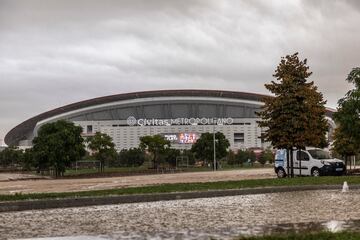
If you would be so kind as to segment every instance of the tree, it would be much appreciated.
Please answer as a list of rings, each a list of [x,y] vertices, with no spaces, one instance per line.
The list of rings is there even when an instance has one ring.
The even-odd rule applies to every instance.
[[[265,104],[262,109],[258,114],[262,120],[258,122],[260,127],[265,128],[265,132],[262,137],[266,141],[271,142],[274,147],[280,149],[287,149],[290,156],[290,160],[291,172],[293,178],[293,148],[303,149],[307,146],[324,147],[327,145],[326,138],[326,134],[328,127],[325,117],[326,110],[325,105],[326,101],[323,100],[323,95],[319,92],[313,82],[306,81],[312,75],[307,64],[307,60],[300,61],[297,53],[282,58],[273,76],[277,79],[269,84],[265,84],[266,88],[276,96],[272,97],[265,97],[263,100]]]
[[[23,155],[23,151],[18,149],[18,148],[12,146],[6,148],[2,151],[0,153],[0,165],[3,167],[14,167],[19,165],[22,164]]]
[[[197,141],[193,144],[191,149],[194,153],[196,158],[199,159],[204,160],[209,163],[213,163],[212,162],[214,155],[214,138],[213,133],[203,133]],[[219,132],[215,133],[215,141],[216,159],[219,160],[223,158],[227,155],[227,149],[229,148],[230,144],[223,133],[222,132]]]
[[[187,159],[187,163],[190,165],[194,165],[195,164],[195,160],[194,153],[190,150],[192,149],[186,149],[182,151],[181,156]]]
[[[345,159],[345,168],[347,168],[347,165],[349,157],[352,156],[357,155],[359,151],[358,150],[358,144],[355,142],[353,138],[349,137],[345,132],[343,128],[339,125],[335,130],[334,135],[334,139],[333,146],[332,150],[337,154],[338,154]]]
[[[116,165],[116,166],[127,167],[137,167],[141,166],[145,162],[146,156],[144,152],[144,151],[139,148],[132,148],[130,149],[124,149],[119,152],[118,157],[118,161]]]
[[[359,153],[360,141],[360,120],[359,116],[360,110],[360,68],[358,67],[353,69],[348,75],[346,81],[353,84],[356,87],[353,89],[348,91],[345,96],[338,101],[338,105],[337,112],[334,113],[334,120],[336,121],[337,127],[334,134],[334,141],[333,146],[335,151],[339,154],[345,157],[345,162],[347,166],[348,157],[355,155]]]
[[[33,139],[33,150],[34,164],[37,168],[38,172],[53,168],[55,172],[53,172],[56,177],[61,176],[64,174],[66,167],[69,167],[71,163],[81,159],[85,152],[82,135],[82,128],[73,124],[73,123],[63,120],[59,120],[59,121],[43,125],[38,132],[38,136]]]
[[[100,169],[103,173],[105,165],[105,162],[109,162],[114,160],[115,159],[116,159],[117,154],[115,149],[115,145],[112,140],[112,138],[108,135],[104,133],[96,132],[95,135],[88,137],[86,141],[88,144],[88,148],[95,153],[92,155],[98,160],[102,163]]]
[[[175,167],[176,165],[177,157],[181,155],[181,153],[179,149],[169,148],[167,148],[162,155],[162,159],[171,166]]]
[[[154,169],[157,169],[159,165],[159,160],[160,154],[163,154],[167,148],[171,147],[170,141],[166,140],[163,136],[159,135],[156,135],[152,136],[144,136],[140,138],[140,147],[142,150],[146,150],[150,153],[152,154],[152,158],[153,166]]]
[[[27,149],[26,149],[23,154],[23,164],[22,166],[24,170],[29,170],[27,171],[31,170],[31,169],[34,165],[34,158],[33,149],[31,148]]]

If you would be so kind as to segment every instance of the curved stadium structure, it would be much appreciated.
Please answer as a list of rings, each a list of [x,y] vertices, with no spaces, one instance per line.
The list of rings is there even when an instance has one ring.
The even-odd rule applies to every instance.
[[[83,128],[83,136],[89,136],[97,132],[106,133],[112,137],[118,151],[127,148],[138,147],[140,136],[160,134],[172,142],[173,147],[181,149],[188,149],[203,132],[223,132],[229,141],[231,149],[256,148],[266,148],[270,143],[262,142],[259,137],[264,129],[258,128],[256,112],[264,104],[260,101],[265,95],[241,92],[210,90],[163,90],[155,91],[138,92],[114,95],[91,99],[71,104],[43,113],[25,121],[14,128],[4,137],[7,145],[25,147],[31,146],[32,139],[36,136],[39,129],[43,124],[62,119],[70,120]],[[331,119],[332,111],[328,110],[327,115],[331,133],[335,123]]]

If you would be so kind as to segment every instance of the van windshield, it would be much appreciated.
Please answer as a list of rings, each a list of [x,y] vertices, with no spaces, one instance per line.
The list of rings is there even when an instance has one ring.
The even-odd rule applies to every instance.
[[[331,159],[331,157],[329,153],[323,150],[317,149],[313,149],[315,150],[309,150],[307,151],[311,154],[312,158],[317,159]]]

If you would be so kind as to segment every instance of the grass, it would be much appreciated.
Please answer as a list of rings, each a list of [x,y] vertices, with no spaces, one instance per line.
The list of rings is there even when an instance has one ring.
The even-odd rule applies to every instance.
[[[360,238],[360,233],[358,232],[341,232],[337,233],[325,232],[321,232],[319,233],[304,233],[292,234],[272,235],[268,236],[252,237],[239,238],[239,240],[359,240]]]
[[[346,180],[350,186],[353,184],[360,184],[360,177],[356,176],[341,176],[339,177],[307,177],[288,179],[290,178],[280,179],[255,179],[251,180],[229,181],[210,182],[200,183],[187,183],[165,184],[149,186],[124,188],[100,190],[72,192],[46,193],[38,193],[7,195],[0,195],[0,201],[14,201],[21,200],[44,199],[66,198],[83,197],[95,197],[115,195],[140,194],[159,193],[181,192],[196,191],[219,190],[264,187],[289,186],[312,185],[334,185],[338,184],[340,185]],[[56,184],[56,179],[53,183]]]

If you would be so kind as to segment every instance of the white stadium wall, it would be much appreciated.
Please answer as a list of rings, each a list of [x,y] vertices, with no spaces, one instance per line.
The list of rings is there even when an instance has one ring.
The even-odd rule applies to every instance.
[[[91,135],[97,132],[105,133],[111,136],[118,150],[138,147],[141,136],[160,134],[171,141],[174,148],[181,149],[190,149],[192,144],[203,132],[222,132],[229,141],[231,149],[262,148],[270,147],[269,143],[262,142],[260,137],[263,130],[256,124],[259,119],[256,114],[263,104],[260,100],[265,96],[257,94],[238,92],[207,90],[164,90],[162,91],[155,91],[121,94],[88,100],[66,106],[41,114],[22,123],[10,131],[5,138],[5,142],[9,145],[31,145],[31,141],[36,135],[40,127],[44,124],[61,119],[69,120],[82,127],[84,137]],[[328,110],[327,117],[332,129],[334,124],[331,118],[332,112]]]

